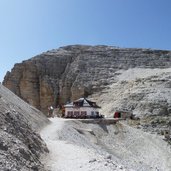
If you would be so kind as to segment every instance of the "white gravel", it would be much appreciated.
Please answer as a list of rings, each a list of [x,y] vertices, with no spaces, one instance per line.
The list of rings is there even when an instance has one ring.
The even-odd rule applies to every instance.
[[[171,171],[171,155],[170,146],[159,137],[155,135],[148,134],[136,129],[130,127],[123,123],[119,123],[112,125],[87,124],[79,121],[61,119],[59,118],[51,118],[51,124],[49,125],[41,131],[41,136],[44,140],[49,148],[50,152],[48,156],[44,156],[42,160],[44,161],[47,170],[54,171],[75,171],[79,170],[84,171],[91,171],[95,170],[104,171],[104,170],[111,171],[156,171]]]
[[[50,153],[45,160],[47,162],[46,164],[47,168],[53,171],[62,170],[76,170],[81,169],[81,167],[87,163],[88,163],[89,160],[87,160],[91,157],[88,151],[85,149],[63,140],[60,140],[58,133],[62,128],[64,124],[64,120],[62,119],[55,118],[50,120],[53,122],[43,130],[42,129],[41,135],[47,144],[50,151]]]
[[[112,116],[116,110],[131,110],[136,115],[141,118],[145,115],[156,115],[161,114],[163,109],[165,108],[169,109],[171,105],[171,68],[163,69],[156,69],[136,68],[125,70],[118,70],[118,75],[114,83],[110,84],[110,86],[105,89],[101,92],[92,95],[91,98],[96,101],[98,105],[102,107],[100,111],[103,114],[107,116]]]

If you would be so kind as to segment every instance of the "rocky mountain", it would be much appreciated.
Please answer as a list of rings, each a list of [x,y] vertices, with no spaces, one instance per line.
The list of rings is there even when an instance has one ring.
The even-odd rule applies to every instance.
[[[118,77],[121,73],[130,69],[142,68],[149,69],[163,69],[170,68],[171,64],[171,51],[161,50],[142,49],[130,48],[122,48],[107,46],[92,46],[75,45],[71,46],[67,46],[45,52],[21,63],[17,64],[13,67],[12,71],[7,73],[2,84],[5,86],[27,102],[46,113],[48,105],[53,105],[55,106],[80,97],[81,96],[87,96],[100,93],[110,89],[112,84],[118,84]],[[130,96],[129,98],[123,96],[124,104],[128,103],[130,98],[139,101],[143,92],[136,93],[130,91]],[[124,90],[127,87],[123,81],[120,87],[120,84],[115,88]],[[134,103],[132,109],[133,110],[140,108],[140,104]],[[155,76],[150,80],[156,83]],[[164,81],[161,79],[159,84],[163,85]],[[119,94],[113,98],[122,98]],[[163,79],[169,79],[171,79],[169,75]],[[117,104],[113,101],[115,107],[118,108]],[[169,89],[170,84],[168,80],[167,84]],[[148,83],[153,85],[148,78]],[[135,85],[139,84],[138,79]],[[146,85],[144,83],[141,87]]]
[[[170,150],[171,139],[168,137],[164,143],[162,131],[171,132],[171,51],[146,49],[122,48],[107,46],[93,46],[73,45],[51,50],[15,65],[11,71],[6,74],[3,83],[11,92],[0,84],[0,132],[2,139],[0,139],[0,170],[40,170],[44,170],[43,161],[47,168],[52,167],[63,168],[67,165],[58,162],[55,166],[57,160],[50,156],[55,152],[60,156],[65,150],[65,154],[71,154],[63,148],[70,146],[72,141],[75,147],[76,142],[82,142],[87,141],[83,144],[84,148],[90,138],[100,140],[97,149],[106,148],[107,152],[111,153],[118,157],[119,161],[124,158],[123,164],[129,168],[137,168],[140,170],[170,170]],[[92,130],[96,131],[91,136],[88,132],[81,133],[72,126],[77,122],[71,123],[71,127],[67,127],[68,124],[56,122],[50,126],[54,125],[53,129],[47,129],[42,134],[47,142],[50,152],[46,159],[46,154],[42,160],[40,160],[41,154],[48,152],[46,145],[43,142],[39,135],[39,130],[49,122],[46,118],[38,109],[46,113],[49,105],[56,106],[81,97],[82,96],[87,96],[97,101],[97,104],[101,106],[101,113],[110,116],[117,110],[130,110],[140,118],[140,120],[127,120],[120,124],[121,129],[115,128],[119,131],[114,131],[114,126],[109,127],[92,125]],[[104,168],[107,166],[113,169],[119,169],[123,170],[116,161],[109,166],[109,159],[101,159]],[[89,126],[79,123],[74,127],[78,128],[85,126],[81,129],[89,130]],[[59,140],[58,147],[54,150],[55,140]],[[25,101],[37,108],[34,108],[23,101]],[[139,130],[129,127],[128,125],[138,128]],[[98,164],[99,160],[92,160]],[[88,156],[87,162],[91,161]],[[156,133],[162,135],[157,137]],[[65,139],[66,143],[60,141]],[[149,133],[144,133],[141,129]],[[19,96],[15,96],[12,92]],[[76,140],[80,137],[80,141]],[[139,157],[137,161],[137,153]],[[114,144],[113,139],[116,139]],[[80,162],[78,166],[80,169]],[[110,149],[111,145],[113,149]],[[50,165],[47,160],[51,163]]]
[[[102,91],[94,94],[93,93],[92,98],[96,100],[98,104],[102,105],[101,113],[112,116],[116,110],[128,110],[133,111],[133,115],[134,114],[141,119],[134,125],[138,128],[142,128],[145,132],[149,132],[161,134],[166,130],[171,131],[171,68],[161,69],[157,68],[153,69],[141,68],[132,68],[134,69],[123,70],[118,71],[117,82],[110,85],[111,86],[106,88]],[[170,141],[171,144],[171,138]]]
[[[39,111],[35,108],[26,103],[13,93],[6,88],[4,86],[0,85],[0,138],[0,170],[5,171],[20,171],[18,170],[24,171],[28,170],[39,171],[37,170],[43,171],[44,167],[40,160],[41,154],[47,154],[48,150],[44,142],[40,137],[39,132],[41,128],[45,126],[49,122],[44,115],[44,114]]]

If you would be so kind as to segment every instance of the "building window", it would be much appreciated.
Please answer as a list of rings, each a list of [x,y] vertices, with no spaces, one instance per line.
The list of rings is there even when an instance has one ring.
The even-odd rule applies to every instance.
[[[83,116],[86,116],[87,114],[87,112],[85,111],[81,111],[81,115]]]
[[[68,117],[72,117],[73,115],[73,111],[68,111],[67,114]]]
[[[79,116],[79,111],[74,111],[74,116]]]
[[[91,115],[94,115],[94,111],[91,111]]]
[[[99,112],[96,112],[96,115],[99,116]]]

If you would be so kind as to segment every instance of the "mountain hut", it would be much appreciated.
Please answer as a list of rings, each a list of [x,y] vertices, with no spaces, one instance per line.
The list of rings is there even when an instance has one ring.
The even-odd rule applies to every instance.
[[[72,103],[67,104],[63,107],[65,107],[65,116],[63,117],[68,118],[98,118],[102,116],[99,114],[99,110],[100,108],[96,103],[96,102],[91,101],[85,98],[81,98],[77,100],[72,102]]]

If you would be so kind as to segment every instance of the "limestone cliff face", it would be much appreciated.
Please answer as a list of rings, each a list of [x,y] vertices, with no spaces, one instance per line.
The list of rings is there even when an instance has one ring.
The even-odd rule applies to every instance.
[[[100,91],[117,81],[116,77],[118,74],[117,70],[126,70],[130,68],[169,68],[171,65],[171,52],[169,51],[142,49],[135,49],[121,48],[106,46],[89,46],[75,45],[64,47],[46,52],[21,63],[15,65],[11,72],[7,73],[2,84],[4,85],[26,101],[42,111],[47,112],[47,106],[52,105],[56,106],[57,105],[80,97],[81,96],[87,96]]]

